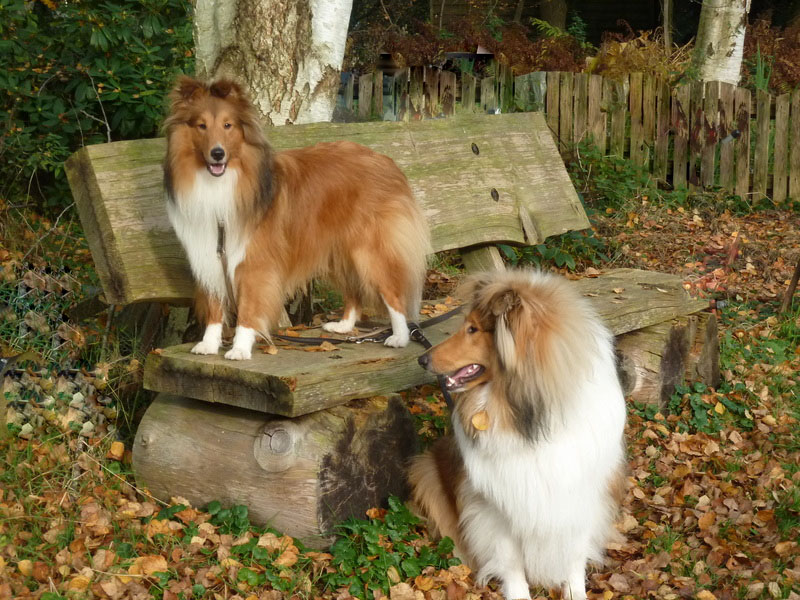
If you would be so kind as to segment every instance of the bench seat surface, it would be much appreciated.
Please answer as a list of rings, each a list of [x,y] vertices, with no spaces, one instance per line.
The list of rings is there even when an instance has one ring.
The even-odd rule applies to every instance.
[[[143,383],[147,389],[256,410],[261,412],[293,417],[344,403],[352,399],[384,394],[435,381],[431,375],[418,366],[416,359],[424,350],[414,342],[402,349],[387,348],[377,343],[340,344],[335,351],[319,352],[280,348],[275,355],[266,354],[256,348],[251,361],[229,361],[222,358],[222,351],[216,356],[200,356],[189,353],[193,344],[185,344],[148,355]],[[572,282],[590,302],[616,336],[701,310],[707,305],[702,301],[690,298],[683,288],[681,278],[669,274],[629,269],[616,269],[596,278],[585,278]],[[463,319],[457,315],[425,330],[425,334],[434,345],[458,329]],[[320,329],[301,332],[309,337],[320,336]]]

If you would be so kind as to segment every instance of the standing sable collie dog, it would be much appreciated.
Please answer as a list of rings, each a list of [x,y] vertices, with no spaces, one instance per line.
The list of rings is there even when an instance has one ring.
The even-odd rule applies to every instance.
[[[585,302],[562,278],[531,271],[513,271],[479,275],[466,284],[470,306],[465,322],[458,332],[420,357],[420,365],[445,377],[448,389],[456,393],[452,417],[453,435],[444,437],[411,465],[410,476],[414,506],[441,536],[451,536],[462,559],[475,569],[480,582],[498,578],[505,598],[530,598],[529,583],[561,588],[563,598],[586,599],[585,576],[587,561],[601,561],[613,525],[624,480],[624,442],[625,405],[616,370],[612,336]]]
[[[223,318],[229,285],[238,319],[232,347],[224,356],[232,360],[249,359],[257,334],[268,338],[270,328],[276,326],[285,298],[316,276],[328,278],[342,290],[345,302],[343,320],[325,325],[325,330],[343,333],[352,330],[365,303],[386,304],[393,331],[385,345],[401,347],[410,341],[406,318],[415,318],[419,308],[429,246],[427,224],[402,172],[391,159],[353,142],[335,142],[276,153],[269,147],[253,106],[237,84],[228,80],[206,83],[183,76],[171,93],[171,111],[164,123],[168,145],[164,168],[169,218],[187,254],[197,285],[197,308],[207,327],[202,340],[191,349],[194,354],[216,354],[221,343]],[[225,252],[230,282],[226,282],[217,249],[219,226],[224,227]]]

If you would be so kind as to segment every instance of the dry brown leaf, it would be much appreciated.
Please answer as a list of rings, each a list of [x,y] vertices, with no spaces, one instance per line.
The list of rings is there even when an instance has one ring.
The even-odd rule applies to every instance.
[[[125,448],[123,443],[119,441],[114,441],[111,446],[107,454],[106,453],[106,458],[118,461],[122,459],[124,455]]]
[[[709,510],[701,516],[698,520],[698,526],[701,531],[707,531],[714,523],[716,519],[716,515],[713,511]]]

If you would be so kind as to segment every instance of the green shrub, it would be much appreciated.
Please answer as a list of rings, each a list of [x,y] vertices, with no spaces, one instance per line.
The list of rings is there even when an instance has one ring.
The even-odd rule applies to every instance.
[[[164,110],[164,96],[178,72],[192,71],[192,41],[189,0],[142,0],[134,3],[123,0],[76,0],[68,2],[12,0],[0,0],[0,91],[3,103],[2,130],[0,141],[2,192],[8,196],[31,193],[46,206],[65,205],[63,162],[75,149],[91,143],[156,135]]]

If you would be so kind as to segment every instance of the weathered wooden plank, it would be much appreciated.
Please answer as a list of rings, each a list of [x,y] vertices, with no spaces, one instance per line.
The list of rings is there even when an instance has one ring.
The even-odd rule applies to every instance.
[[[790,117],[791,123],[790,138],[789,171],[789,196],[791,200],[796,201],[800,200],[800,90],[794,90],[791,95],[791,113]]]
[[[451,72],[442,72],[440,76],[441,108],[443,116],[448,117],[455,115],[456,88],[456,74]]]
[[[331,543],[334,526],[351,517],[363,517],[367,508],[383,505],[388,495],[404,495],[406,465],[417,449],[417,437],[413,420],[399,396],[372,398],[289,420],[226,406],[218,406],[160,393],[149,406],[138,427],[133,446],[133,466],[138,482],[163,501],[180,495],[195,506],[203,506],[214,499],[226,506],[246,504],[253,523],[274,527],[314,548],[326,547]]]
[[[770,94],[763,90],[759,89],[756,94],[756,113],[754,167],[753,180],[753,198],[758,200],[766,196],[767,188],[768,170],[770,151],[771,102],[772,98]]]
[[[371,117],[373,112],[373,104],[372,100],[374,85],[374,75],[370,73],[359,75],[358,84],[359,88],[358,109],[358,113],[359,117],[366,119]]]
[[[656,117],[657,113],[656,94],[656,82],[654,76],[650,73],[645,73],[643,78],[642,99],[642,164],[649,170],[650,161],[654,152],[655,132]]]
[[[603,156],[605,154],[606,144],[606,108],[603,102],[603,77],[599,75],[590,75],[588,83],[588,109],[587,114],[588,130],[592,143]]]
[[[393,158],[408,176],[412,189],[426,212],[436,251],[494,242],[524,243],[525,235],[518,208],[522,206],[543,237],[589,226],[586,217],[540,113],[517,113],[493,116],[475,115],[419,122],[326,123],[270,128],[269,139],[277,149],[289,149],[337,139],[349,139],[366,145]],[[85,147],[66,162],[67,172],[108,302],[119,304],[142,301],[188,302],[193,295],[193,286],[184,253],[167,220],[163,191],[161,164],[165,150],[164,139],[121,142]],[[498,193],[498,202],[491,197],[494,188]],[[480,154],[472,152],[473,143]]]
[[[383,91],[384,75],[381,70],[376,70],[373,74],[373,88],[372,97],[373,105],[372,116],[376,117],[379,119],[383,119],[383,104],[384,96]]]
[[[352,112],[354,107],[354,89],[355,77],[353,73],[347,73],[345,83],[343,87],[344,106],[348,111]]]
[[[790,124],[789,116],[790,94],[782,94],[776,98],[775,122],[774,155],[772,198],[775,203],[782,203],[787,199],[788,164],[788,148]]]
[[[461,101],[460,105],[462,111],[470,113],[476,112],[477,108],[476,103],[476,77],[468,73],[462,73],[462,82]]]
[[[719,83],[719,89],[720,135],[722,139],[720,150],[720,186],[733,194],[735,188],[734,149],[734,137],[733,133],[736,129],[734,106],[735,85],[727,83]]]
[[[643,164],[645,153],[644,143],[642,95],[643,77],[643,73],[630,73],[630,80],[629,101],[630,121],[630,159],[635,165],[640,166]]]
[[[486,77],[481,80],[480,91],[480,100],[481,108],[484,113],[495,113],[498,107],[497,88],[496,77]]]
[[[340,404],[352,399],[387,393],[432,381],[430,374],[415,363],[421,350],[414,345],[401,349],[387,348],[378,344],[343,344],[320,359],[320,353],[281,349],[275,356],[256,352],[250,361],[227,361],[220,355],[200,356],[189,353],[192,343],[165,349],[159,354],[149,354],[146,364],[144,386],[148,389],[275,414],[293,417]],[[579,280],[573,283],[587,298],[615,335],[635,330],[698,311],[707,304],[688,297],[679,277],[667,274],[620,268],[597,278]],[[426,336],[435,344],[454,332],[461,322],[455,317],[426,329]],[[319,331],[311,330],[309,336],[319,335]]]
[[[559,111],[559,149],[562,153],[571,148],[574,142],[574,134],[572,125],[573,117],[573,73],[569,72],[561,72],[559,82],[559,98],[560,102]]]
[[[735,164],[736,182],[735,193],[745,200],[750,192],[750,125],[751,103],[751,91],[744,88],[736,88],[735,99],[736,128],[741,132],[735,143]]]
[[[695,82],[690,85],[689,139],[689,159],[688,178],[690,187],[701,186],[701,181],[699,169],[704,145],[704,138],[705,120],[703,112],[703,99],[705,88],[705,82]]]
[[[502,113],[511,112],[514,107],[514,101],[513,84],[514,80],[511,68],[507,65],[498,65],[498,105]]]
[[[585,73],[576,73],[573,78],[573,138],[575,145],[585,141],[588,125],[588,75]]]
[[[610,148],[611,154],[620,157],[625,157],[627,101],[625,90],[624,82],[612,81],[611,84],[612,95],[611,104],[611,115]]]
[[[653,176],[661,182],[667,182],[668,158],[670,134],[670,90],[667,81],[663,79],[658,79],[656,83],[656,107],[657,113],[655,138],[653,160]]]
[[[409,119],[416,121],[424,118],[425,108],[424,81],[424,67],[415,66],[411,68],[410,76],[409,95],[410,112]]]
[[[432,118],[440,116],[441,109],[440,94],[440,90],[439,86],[441,71],[439,68],[429,67],[425,67],[424,71],[425,83],[425,87],[426,117]]]
[[[559,78],[560,74],[557,72],[547,72],[546,77],[546,121],[553,137],[559,145],[559,114],[560,102],[559,95],[560,89]]]
[[[690,90],[690,85],[682,85],[672,90],[671,124],[674,137],[673,158],[673,185],[675,189],[687,187],[687,171],[689,128]]]
[[[703,102],[703,126],[702,133],[704,145],[701,160],[701,182],[704,188],[714,187],[717,143],[718,109],[719,101],[719,81],[710,81],[706,86]]]
[[[409,91],[410,79],[410,68],[405,68],[396,74],[394,82],[394,94],[396,101],[396,119],[399,121],[407,121],[410,117]]]

